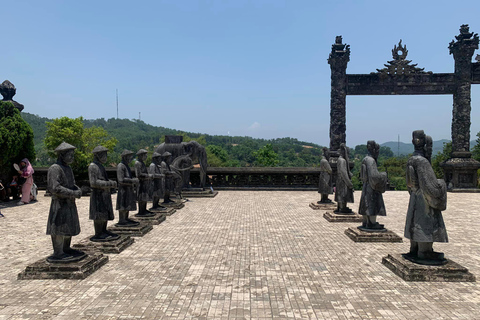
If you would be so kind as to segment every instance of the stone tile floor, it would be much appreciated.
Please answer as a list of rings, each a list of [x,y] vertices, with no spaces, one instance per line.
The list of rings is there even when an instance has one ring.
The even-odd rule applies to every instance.
[[[406,252],[409,243],[355,243],[344,234],[346,228],[356,224],[346,223],[329,223],[322,217],[323,211],[309,209],[309,203],[320,199],[317,192],[243,191],[221,191],[216,198],[196,198],[149,233],[118,255],[111,254],[109,263],[85,280],[17,280],[17,274],[29,264],[51,253],[50,239],[45,233],[50,200],[41,193],[38,202],[26,205],[2,208],[5,218],[0,218],[0,319],[320,319],[480,319],[480,285],[476,283],[419,283],[405,282],[381,264],[382,257],[389,253]],[[447,257],[466,267],[480,279],[480,194],[448,194],[448,209],[443,213],[451,242],[447,244],[436,244],[435,248],[446,253]],[[378,219],[391,230],[402,236],[408,200],[408,192],[386,192],[385,199],[388,217]],[[83,233],[73,239],[74,243],[92,234],[94,225],[88,219],[89,197],[77,201]],[[356,210],[361,193],[355,192],[357,203],[351,206]]]

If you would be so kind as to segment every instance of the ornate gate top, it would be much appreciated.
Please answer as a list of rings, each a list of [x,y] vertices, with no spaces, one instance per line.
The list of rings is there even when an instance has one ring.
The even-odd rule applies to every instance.
[[[418,68],[416,64],[409,64],[413,61],[406,59],[408,52],[406,45],[402,45],[402,40],[400,40],[398,44],[393,47],[392,52],[392,56],[394,60],[388,61],[388,64],[384,64],[385,68],[381,69],[377,69],[377,72],[382,75],[399,75],[422,74],[430,74],[433,72],[425,72],[423,68]],[[376,72],[372,72],[373,74]]]

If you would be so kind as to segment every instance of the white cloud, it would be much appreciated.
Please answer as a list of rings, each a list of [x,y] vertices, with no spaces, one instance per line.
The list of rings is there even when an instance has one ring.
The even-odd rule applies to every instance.
[[[253,130],[257,129],[261,127],[260,123],[256,122],[255,122],[247,128],[250,130]]]

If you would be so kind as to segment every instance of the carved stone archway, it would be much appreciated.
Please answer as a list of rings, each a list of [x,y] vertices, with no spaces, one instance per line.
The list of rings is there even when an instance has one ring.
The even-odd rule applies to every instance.
[[[479,35],[469,31],[468,25],[461,25],[460,34],[449,44],[449,49],[455,60],[455,68],[454,73],[436,73],[428,72],[407,60],[408,50],[401,40],[392,50],[393,59],[383,66],[385,67],[369,74],[347,74],[346,70],[350,55],[350,46],[342,43],[342,36],[337,36],[328,59],[331,69],[330,147],[332,162],[335,164],[340,144],[346,142],[346,95],[424,95],[449,94],[453,95],[453,105],[451,135],[452,139],[452,157],[442,164],[446,181],[450,191],[477,191],[477,171],[480,167],[480,162],[471,158],[470,143],[471,84],[480,84],[480,60],[477,55],[477,62],[472,62],[472,58],[475,51],[479,46]]]

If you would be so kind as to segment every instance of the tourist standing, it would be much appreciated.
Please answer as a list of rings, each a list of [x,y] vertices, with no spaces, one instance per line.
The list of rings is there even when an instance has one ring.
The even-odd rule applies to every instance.
[[[33,183],[33,176],[34,170],[29,161],[26,157],[20,162],[20,170],[18,170],[18,172],[21,176],[22,177],[26,179],[22,186],[22,197],[20,201],[17,203],[20,205],[26,204],[30,202],[32,198],[31,193],[31,191]]]

